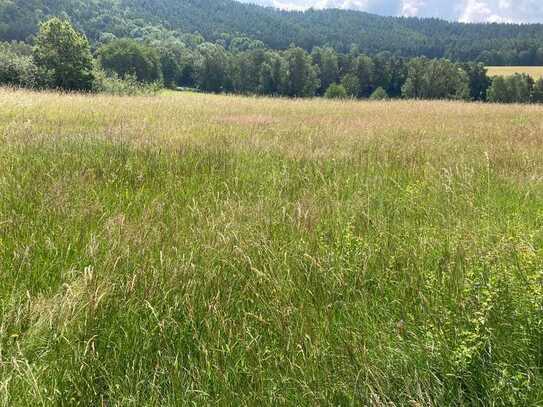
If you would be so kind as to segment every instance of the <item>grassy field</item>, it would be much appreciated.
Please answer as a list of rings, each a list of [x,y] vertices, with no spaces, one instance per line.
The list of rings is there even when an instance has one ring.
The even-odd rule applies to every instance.
[[[0,404],[5,405],[218,405],[543,406],[543,107],[442,102],[365,102],[297,101],[188,94],[130,98],[0,90]]]
[[[533,78],[537,80],[543,77],[543,67],[525,66],[526,67],[516,66],[496,66],[494,67],[490,66],[487,67],[489,76],[511,76],[517,73],[525,73],[529,75]]]

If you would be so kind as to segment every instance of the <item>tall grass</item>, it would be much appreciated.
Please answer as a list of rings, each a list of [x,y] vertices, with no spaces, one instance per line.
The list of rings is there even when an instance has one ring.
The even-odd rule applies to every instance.
[[[543,109],[535,106],[502,106],[441,102],[365,102],[295,101],[187,94],[153,97],[80,96],[0,90],[0,402],[4,405],[256,405],[370,405],[381,406],[504,405],[541,405],[543,401],[543,137]]]

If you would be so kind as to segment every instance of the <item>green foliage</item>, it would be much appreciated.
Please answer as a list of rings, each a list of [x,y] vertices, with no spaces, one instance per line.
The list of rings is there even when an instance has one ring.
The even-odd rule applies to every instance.
[[[374,64],[376,68],[373,72],[373,87],[382,87],[390,97],[400,97],[402,88],[407,78],[407,67],[406,60],[393,55],[389,52],[382,52],[373,57]]]
[[[4,52],[9,52],[15,55],[20,56],[24,56],[31,57],[33,53],[33,48],[30,44],[23,42],[15,41],[10,42],[0,42],[0,49]]]
[[[290,47],[285,53],[285,58],[287,66],[286,92],[288,96],[295,97],[302,97],[313,96],[320,85],[320,82],[318,78],[317,69],[312,63],[311,57],[302,48],[296,47]]]
[[[292,42],[307,50],[332,44],[336,51],[347,52],[354,43],[364,53],[373,55],[385,50],[407,57],[423,56],[463,61],[479,60],[487,65],[521,64],[534,65],[543,64],[543,25],[485,24],[462,24],[430,19],[383,17],[350,10],[315,10],[286,12],[230,0],[135,0],[128,3],[123,0],[16,0],[0,0],[0,40],[27,40],[36,34],[38,22],[52,16],[65,15],[95,43],[102,43],[113,38],[129,37],[140,40],[148,40],[166,37],[184,37],[183,41],[190,46],[189,42],[197,46],[206,40],[211,42],[222,41],[223,47],[238,51],[245,51],[262,44],[273,49],[286,49]]]
[[[372,86],[374,82],[374,73],[376,69],[373,59],[366,55],[362,55],[357,57],[353,63],[352,71],[354,72],[358,79],[359,85],[359,90],[358,97],[367,97],[371,94],[372,90]]]
[[[379,87],[371,94],[370,99],[371,100],[387,100],[389,97],[387,93],[382,87]]]
[[[488,101],[496,103],[510,103],[513,97],[509,93],[507,82],[505,78],[501,76],[493,77],[492,83],[490,87],[487,92],[488,97]]]
[[[350,97],[357,97],[360,91],[360,82],[357,76],[358,75],[356,75],[352,73],[347,73],[341,80],[341,84],[345,90],[347,95]]]
[[[516,103],[529,103],[531,99],[531,95],[534,84],[533,79],[529,75],[525,74],[516,74],[511,77],[506,79],[509,88],[512,95],[512,101]]]
[[[230,42],[228,47],[230,51],[235,52],[241,52],[266,48],[263,42],[258,40],[254,40],[250,38],[246,37],[239,37],[235,36]]]
[[[310,97],[324,94],[331,84],[340,83],[350,97],[369,98],[379,87],[391,98],[401,97],[427,99],[457,99],[486,100],[490,81],[485,67],[480,63],[454,63],[446,59],[415,58],[410,60],[395,55],[387,51],[378,53],[373,57],[360,53],[360,47],[354,44],[347,55],[330,47],[315,47],[310,55],[301,47],[291,46],[285,51],[275,51],[265,48],[263,42],[243,35],[224,32],[214,42],[205,42],[203,36],[198,34],[176,34],[172,31],[156,30],[150,26],[144,29],[140,27],[127,35],[142,39],[119,38],[111,32],[101,32],[100,39],[106,43],[98,48],[97,55],[100,65],[114,80],[127,78],[154,84],[162,80],[167,87],[192,87],[209,92],[227,92],[245,94],[283,95],[294,97]],[[500,92],[493,91],[492,100],[512,101],[524,103],[538,98],[532,95],[533,82],[527,77],[519,80],[506,81],[502,97],[495,96]],[[46,87],[65,87],[69,84],[56,84],[60,80],[69,79],[69,75],[52,76],[53,70],[40,66],[34,80]],[[14,63],[4,63],[4,83],[26,83],[31,81],[16,79],[15,69]],[[24,59],[17,59],[16,64],[22,72],[33,72]],[[49,63],[53,64],[57,59],[49,57]],[[19,45],[20,52],[25,53],[24,46]],[[83,88],[90,89],[92,84],[87,84]],[[42,46],[48,42],[41,38]],[[375,96],[383,96],[381,90]]]
[[[119,96],[146,96],[158,94],[162,88],[162,84],[160,82],[150,83],[144,83],[138,80],[135,76],[128,74],[122,78],[115,73],[109,74],[100,69],[96,69],[94,73],[95,77],[95,83],[94,90],[101,93]]]
[[[488,101],[496,103],[529,103],[532,98],[532,91],[534,84],[533,78],[525,74],[516,74],[509,77],[503,77],[499,76],[494,78],[491,86],[488,91]]]
[[[273,86],[268,82],[273,81],[271,74],[271,67],[269,64],[269,56],[264,48],[256,48],[251,50],[235,54],[229,59],[229,70],[228,75],[231,80],[233,89],[236,93],[249,94],[260,93],[266,87]]]
[[[462,67],[467,74],[469,79],[470,96],[471,100],[480,101],[486,100],[487,96],[487,91],[491,84],[491,80],[487,74],[487,70],[483,64],[479,63],[472,62],[468,63],[462,64]]]
[[[259,90],[261,94],[275,95],[283,94],[286,84],[286,80],[287,73],[286,62],[278,53],[272,52],[268,52],[266,55],[266,62],[263,63],[260,73],[260,81]]]
[[[531,99],[533,103],[543,103],[543,78],[539,78],[534,84],[532,91]]]
[[[114,40],[101,47],[98,51],[98,60],[102,68],[109,73],[114,73],[123,78],[130,76],[135,76],[139,82],[153,82],[160,81],[162,77],[159,53],[154,48],[127,38]]]
[[[224,48],[220,45],[209,43],[202,43],[197,49],[194,71],[195,82],[201,90],[212,92],[220,92],[227,87],[227,75],[228,57]]]
[[[347,93],[343,85],[334,83],[330,85],[329,86],[326,91],[324,96],[329,99],[343,99],[347,97]]]
[[[317,94],[321,94],[327,90],[331,84],[337,82],[339,75],[338,56],[334,49],[330,48],[315,48],[312,53],[312,58],[313,62],[318,68],[320,83],[320,87]]]
[[[9,85],[19,87],[26,87],[30,88],[39,86],[39,79],[38,70],[31,57],[16,53],[16,48],[11,46],[10,44],[4,44],[0,43],[0,85]]]
[[[5,0],[0,0],[0,41],[26,41],[28,37],[37,32],[39,22],[42,18],[43,0],[19,0],[15,1]]]
[[[36,65],[52,87],[69,90],[90,90],[93,86],[93,61],[89,43],[84,35],[76,31],[68,21],[57,18],[53,18],[40,25],[40,30],[35,41],[35,46],[33,56]]]
[[[162,76],[164,84],[168,87],[173,88],[181,84],[181,80],[183,72],[182,65],[182,58],[181,53],[179,49],[174,47],[164,47],[159,49],[160,63]]]
[[[408,75],[405,83],[402,89],[403,96],[407,98],[424,99],[465,99],[469,98],[469,79],[467,74],[459,65],[446,60],[431,60],[424,58],[415,58],[408,63]]]

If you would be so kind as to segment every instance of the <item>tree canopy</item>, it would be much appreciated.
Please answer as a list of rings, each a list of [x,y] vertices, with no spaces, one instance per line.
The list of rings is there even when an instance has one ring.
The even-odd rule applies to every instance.
[[[117,39],[101,47],[98,51],[98,59],[102,68],[108,72],[113,72],[122,78],[132,75],[138,80],[142,82],[151,82],[161,80],[161,70],[160,57],[155,49],[131,39]]]
[[[455,61],[477,61],[489,65],[543,65],[543,25],[487,24],[465,24],[432,19],[385,17],[349,10],[332,10],[283,11],[230,0],[20,0],[0,0],[0,41],[27,40],[37,34],[40,21],[52,16],[65,16],[96,45],[117,38],[127,37],[139,40],[174,38],[181,39],[186,43],[219,42],[227,49],[247,50],[258,44],[274,49],[285,50],[293,43],[309,52],[316,47],[329,47],[346,54],[354,44],[363,53],[371,55],[384,51],[403,57],[425,56],[429,58],[445,58]]]
[[[68,21],[57,18],[53,18],[40,25],[40,30],[36,38],[33,56],[37,67],[43,71],[42,76],[47,77],[52,87],[70,90],[88,90],[92,88],[93,82],[93,61],[89,43],[84,35],[76,31]]]

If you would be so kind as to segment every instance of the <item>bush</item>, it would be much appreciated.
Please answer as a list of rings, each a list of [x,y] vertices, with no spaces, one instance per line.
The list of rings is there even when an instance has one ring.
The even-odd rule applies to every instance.
[[[387,93],[382,87],[379,87],[371,94],[370,99],[371,100],[387,100],[389,97]]]
[[[127,74],[124,78],[121,78],[115,73],[109,75],[100,69],[96,69],[94,74],[95,78],[95,91],[98,92],[121,96],[155,95],[163,88],[160,82],[147,83],[143,83],[137,80],[135,76]]]
[[[342,85],[333,83],[329,86],[325,93],[325,97],[329,99],[338,99],[345,98],[347,97],[347,93],[345,89]]]
[[[0,46],[0,85],[7,85],[19,87],[25,87],[29,88],[38,86],[39,84],[38,70],[31,57],[19,55],[12,52],[6,47]]]

